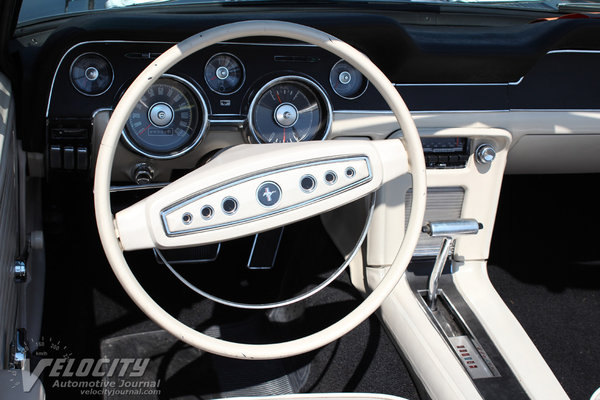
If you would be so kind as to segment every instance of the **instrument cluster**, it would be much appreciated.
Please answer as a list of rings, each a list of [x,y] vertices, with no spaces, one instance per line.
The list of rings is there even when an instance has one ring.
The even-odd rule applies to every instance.
[[[123,134],[123,140],[129,149],[145,157],[156,159],[173,159],[187,153],[201,142],[213,121],[232,119],[242,121],[249,142],[266,143],[295,142],[326,139],[331,128],[333,111],[332,96],[341,101],[358,99],[366,92],[368,82],[359,71],[346,62],[331,56],[326,61],[317,56],[306,55],[307,51],[316,51],[308,47],[302,49],[302,55],[276,54],[269,57],[278,69],[257,70],[260,65],[247,52],[240,55],[232,51],[216,51],[204,55],[205,62],[199,71],[197,59],[184,62],[183,68],[173,69],[159,79],[145,92],[128,119]],[[108,57],[98,52],[89,51],[76,56],[69,67],[70,84],[79,94],[88,97],[102,97],[113,85],[121,69],[113,67]],[[131,59],[156,58],[161,54],[128,52],[125,57]],[[242,104],[240,111],[221,112],[231,107],[234,101]],[[125,82],[116,92],[112,107],[127,87]],[[243,60],[252,64],[248,67]]]

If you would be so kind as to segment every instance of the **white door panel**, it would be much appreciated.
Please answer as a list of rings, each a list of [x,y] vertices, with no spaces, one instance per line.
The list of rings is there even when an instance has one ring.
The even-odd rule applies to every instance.
[[[17,293],[13,270],[15,258],[19,255],[18,208],[18,181],[17,146],[14,127],[14,103],[10,83],[6,77],[0,73],[0,347],[0,367],[6,368],[9,356],[9,345],[14,336],[17,307]]]

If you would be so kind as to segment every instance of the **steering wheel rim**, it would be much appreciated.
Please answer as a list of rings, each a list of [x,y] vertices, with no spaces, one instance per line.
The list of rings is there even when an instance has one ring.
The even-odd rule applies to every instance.
[[[288,357],[312,351],[336,340],[357,326],[372,314],[388,296],[400,280],[411,259],[418,240],[425,212],[426,184],[425,163],[420,139],[411,115],[400,95],[384,74],[363,54],[339,39],[316,29],[293,23],[277,21],[243,21],[220,26],[201,32],[173,46],[150,64],[134,81],[125,93],[114,110],[101,142],[96,163],[94,190],[95,211],[99,234],[107,258],[117,278],[127,293],[141,310],[156,323],[179,339],[194,347],[215,354],[230,358],[262,360]],[[282,37],[297,40],[318,46],[344,59],[360,71],[380,93],[393,112],[402,130],[412,176],[413,190],[412,206],[406,232],[397,255],[382,281],[359,306],[334,324],[310,335],[286,342],[266,344],[248,344],[232,342],[205,335],[182,323],[159,306],[143,288],[134,275],[125,260],[110,206],[110,182],[113,160],[123,127],[142,94],[163,74],[176,63],[193,53],[214,44],[244,37],[257,36]]]

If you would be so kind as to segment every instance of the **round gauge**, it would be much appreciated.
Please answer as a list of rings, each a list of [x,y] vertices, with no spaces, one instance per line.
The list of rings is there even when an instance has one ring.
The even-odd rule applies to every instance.
[[[344,60],[339,60],[333,67],[330,72],[330,78],[329,76],[330,83],[335,93],[344,98],[349,99],[353,99],[358,97],[363,94],[367,87],[368,82],[359,71]]]
[[[273,80],[260,89],[252,101],[249,111],[249,128],[257,141],[263,143],[273,143],[294,142],[324,139],[329,132],[331,126],[332,112],[331,107],[324,92],[311,80],[297,76],[285,76]]]
[[[210,89],[219,94],[231,94],[237,91],[243,84],[245,77],[243,66],[239,59],[231,54],[225,53],[220,53],[211,57],[205,66],[204,75],[205,80]]]
[[[106,58],[96,53],[85,53],[75,59],[71,66],[70,75],[72,85],[82,94],[92,96],[97,96],[106,92],[111,85],[114,77],[112,67]]]
[[[124,137],[126,142],[136,151],[146,156],[161,159],[173,158],[182,155],[199,143],[208,125],[208,112],[206,104],[198,91],[188,82],[178,77],[170,75],[162,75],[144,94],[133,110],[126,124]]]

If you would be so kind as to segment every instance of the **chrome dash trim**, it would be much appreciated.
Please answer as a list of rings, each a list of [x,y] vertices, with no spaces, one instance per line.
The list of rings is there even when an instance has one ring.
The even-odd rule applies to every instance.
[[[521,77],[520,79],[514,82],[502,82],[480,83],[412,83],[394,84],[395,87],[449,87],[472,86],[500,86],[515,85],[520,83],[524,79]]]
[[[410,111],[411,114],[438,114],[461,113],[505,113],[510,112],[515,110],[505,109],[499,109],[495,110],[426,110]],[[365,114],[394,115],[391,110],[337,110],[333,111],[333,115],[340,114]],[[554,110],[547,110],[550,111],[556,111]]]
[[[369,158],[365,156],[350,156],[348,157],[333,158],[304,163],[298,163],[283,168],[279,168],[258,173],[218,186],[206,191],[191,196],[185,200],[167,207],[162,210],[160,214],[165,234],[169,237],[175,237],[242,224],[290,211],[332,197],[336,195],[350,190],[369,182],[373,179],[373,174]],[[256,216],[210,226],[172,232],[168,229],[167,216],[172,213],[202,198],[237,185],[256,179],[264,178],[273,174],[292,170],[304,167],[317,165],[328,164],[334,162],[353,161],[360,160],[365,161],[367,167],[368,175],[364,178],[333,191],[311,199],[283,208],[264,213]]]
[[[170,182],[162,182],[158,183],[153,183],[141,185],[118,185],[110,186],[110,193],[121,192],[133,191],[140,190],[154,190],[163,188],[170,184]]]
[[[570,53],[591,54],[600,54],[600,50],[588,50],[568,49],[560,49],[558,50],[552,50],[547,52],[546,55],[555,54]]]

